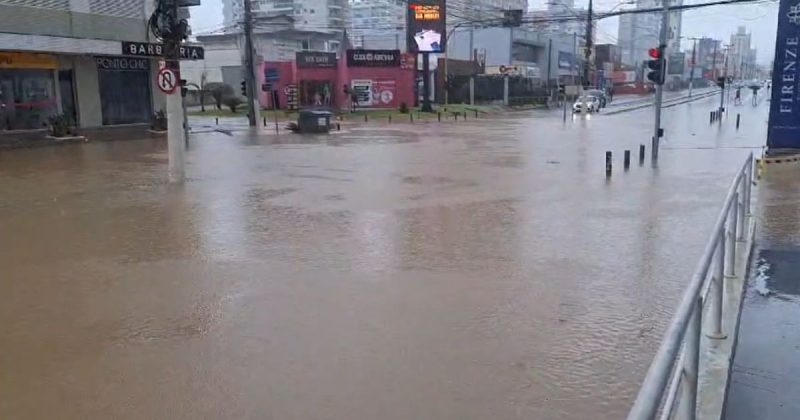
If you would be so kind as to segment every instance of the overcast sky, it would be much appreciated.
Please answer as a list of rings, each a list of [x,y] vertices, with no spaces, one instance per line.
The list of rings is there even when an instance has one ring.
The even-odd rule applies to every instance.
[[[706,36],[722,40],[727,44],[730,40],[730,35],[736,31],[738,26],[745,25],[752,34],[752,46],[758,49],[758,63],[769,64],[773,58],[778,5],[776,1],[762,4],[715,6],[684,12],[682,24],[682,35],[686,37],[697,37]],[[202,33],[222,26],[222,11],[221,0],[202,0],[202,5],[192,8],[192,25],[194,33]],[[598,29],[598,41],[604,43],[616,43],[618,18],[602,19]],[[609,10],[618,5],[619,0],[595,0],[594,9],[600,11]],[[529,0],[531,9],[544,9],[547,0]],[[588,0],[576,0],[576,5],[586,7]],[[707,0],[685,0],[686,4],[703,2]],[[685,50],[691,45],[691,40],[681,43]]]

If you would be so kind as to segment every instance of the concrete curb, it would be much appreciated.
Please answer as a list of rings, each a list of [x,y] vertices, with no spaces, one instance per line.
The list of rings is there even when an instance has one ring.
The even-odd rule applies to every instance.
[[[752,214],[746,224],[748,229],[745,243],[737,243],[736,252],[735,277],[725,279],[725,285],[723,297],[723,331],[728,333],[728,337],[721,340],[711,339],[704,335],[701,339],[700,360],[700,370],[698,375],[697,420],[720,420],[724,412],[726,397],[739,330],[739,325],[745,288],[750,275],[750,265],[754,248],[755,228],[755,219]],[[711,320],[703,314],[704,324],[706,319]],[[711,330],[704,325],[703,331]]]

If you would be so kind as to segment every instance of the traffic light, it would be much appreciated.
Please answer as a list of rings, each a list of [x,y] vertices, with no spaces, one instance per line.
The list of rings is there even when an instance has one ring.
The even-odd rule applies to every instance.
[[[245,80],[242,80],[240,85],[241,87],[241,94],[243,97],[247,97],[247,84]]]
[[[716,83],[720,88],[724,89],[725,87],[726,78],[721,76],[722,77],[718,77]]]
[[[647,65],[650,71],[647,75],[647,79],[658,85],[663,85],[665,78],[665,63],[664,54],[665,46],[663,44],[657,48],[649,48],[648,53],[652,60],[648,60]]]

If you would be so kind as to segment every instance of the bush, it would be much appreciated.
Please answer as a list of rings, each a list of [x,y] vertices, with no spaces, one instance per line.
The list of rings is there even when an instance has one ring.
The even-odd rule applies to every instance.
[[[237,107],[240,105],[244,102],[241,98],[234,96],[229,96],[231,97],[224,98],[223,102],[225,106],[229,107],[232,113],[236,113],[237,111]]]
[[[59,114],[48,117],[48,123],[50,131],[50,135],[54,137],[66,137],[72,134],[72,123],[70,118],[63,114]]]
[[[399,109],[400,113],[406,114],[409,113],[409,109],[408,105],[404,102],[401,102]]]
[[[235,96],[233,88],[229,85],[224,83],[209,83],[205,85],[204,91],[209,93],[213,97],[216,106],[218,110],[221,110],[225,98],[232,96]]]

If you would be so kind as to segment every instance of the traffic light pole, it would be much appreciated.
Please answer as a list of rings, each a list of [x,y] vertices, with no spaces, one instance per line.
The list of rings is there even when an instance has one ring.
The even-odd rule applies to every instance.
[[[652,152],[652,160],[657,160],[659,151],[660,135],[661,113],[663,93],[663,79],[661,84],[656,84],[656,88],[654,108],[655,110],[654,133],[651,146]],[[663,4],[663,13],[661,21],[660,36],[660,47],[664,45],[664,48],[659,48],[661,51],[661,63],[662,61],[661,77],[666,79],[666,56],[667,32],[669,13],[669,5],[668,0],[662,0]]]

